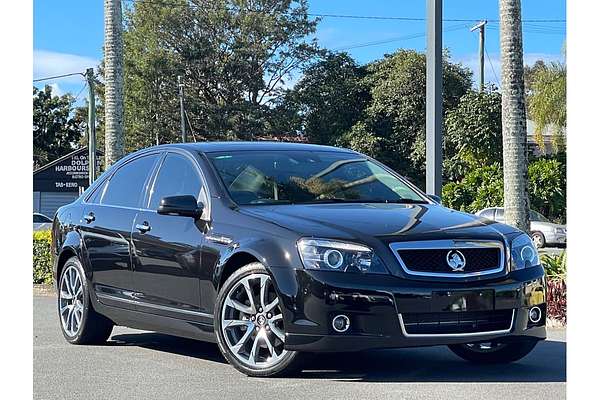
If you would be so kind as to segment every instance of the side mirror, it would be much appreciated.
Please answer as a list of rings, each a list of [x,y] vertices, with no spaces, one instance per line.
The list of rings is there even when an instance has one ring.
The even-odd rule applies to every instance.
[[[192,217],[196,219],[202,215],[203,207],[204,207],[202,203],[198,203],[195,197],[191,195],[183,195],[181,196],[168,196],[161,199],[157,212],[163,215],[170,215]]]
[[[433,201],[438,204],[441,204],[442,202],[442,200],[440,196],[435,195],[431,194],[427,194],[427,197]]]

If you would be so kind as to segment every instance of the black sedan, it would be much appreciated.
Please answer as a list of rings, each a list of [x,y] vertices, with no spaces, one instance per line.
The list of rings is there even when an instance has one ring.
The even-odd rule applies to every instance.
[[[217,342],[226,359],[237,369],[250,376],[273,376],[298,368],[305,353],[348,351],[415,346],[446,345],[463,359],[482,363],[515,361],[528,354],[545,335],[545,279],[536,248],[529,237],[515,228],[443,207],[393,171],[373,159],[350,150],[314,145],[259,142],[212,143],[156,146],[130,154],[108,169],[77,201],[59,209],[53,223],[53,244],[60,324],[66,340],[76,345],[107,341],[115,324],[197,339]]]

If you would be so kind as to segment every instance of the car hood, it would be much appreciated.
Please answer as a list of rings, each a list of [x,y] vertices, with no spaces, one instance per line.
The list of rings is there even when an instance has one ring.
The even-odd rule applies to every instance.
[[[383,241],[404,240],[471,239],[502,240],[502,235],[519,231],[512,227],[462,212],[446,208],[436,204],[385,204],[359,203],[345,204],[336,203],[332,204],[242,206],[240,212],[268,221],[306,236],[347,239],[363,239],[369,243],[369,238],[376,237]]]

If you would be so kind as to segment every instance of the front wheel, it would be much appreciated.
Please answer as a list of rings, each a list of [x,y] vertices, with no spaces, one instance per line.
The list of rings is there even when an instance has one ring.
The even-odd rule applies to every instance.
[[[531,237],[533,242],[537,249],[542,248],[545,246],[546,242],[544,235],[540,232],[533,232]]]
[[[251,263],[233,273],[223,285],[218,295],[215,310],[215,332],[220,350],[231,365],[246,375],[261,377],[281,375],[297,369],[300,355],[297,351],[289,351],[284,348],[285,338],[282,309],[272,278],[261,263]]]
[[[513,343],[489,342],[467,344],[451,345],[448,346],[450,350],[460,357],[468,361],[483,364],[504,363],[508,363],[516,361],[526,356],[533,350],[537,343],[537,340],[524,340],[522,341]]]

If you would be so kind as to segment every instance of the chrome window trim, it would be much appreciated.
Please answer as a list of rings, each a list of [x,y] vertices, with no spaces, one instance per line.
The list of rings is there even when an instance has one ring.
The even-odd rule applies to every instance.
[[[503,243],[498,241],[484,240],[426,240],[424,241],[418,241],[396,242],[390,243],[389,246],[397,260],[400,264],[404,272],[410,275],[429,277],[454,278],[459,278],[474,277],[495,274],[505,271],[505,248]],[[409,249],[427,250],[428,249],[446,249],[481,248],[484,247],[494,247],[500,249],[500,262],[497,268],[481,271],[465,273],[440,273],[415,271],[408,268],[398,253],[398,250]]]
[[[123,298],[103,293],[96,293],[96,296],[100,299],[115,301],[139,306],[151,308],[160,310],[186,314],[199,316],[207,318],[213,319],[213,314],[190,310],[153,304],[134,299]]]
[[[446,338],[469,337],[473,337],[493,335],[504,334],[510,333],[512,331],[515,319],[515,308],[512,311],[511,321],[510,325],[508,329],[491,331],[485,331],[465,333],[436,334],[411,334],[407,333],[405,327],[401,312],[398,316],[402,333],[405,337],[414,338]]]

